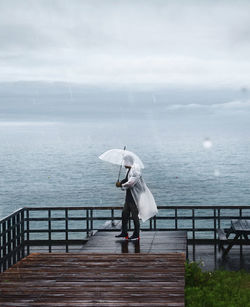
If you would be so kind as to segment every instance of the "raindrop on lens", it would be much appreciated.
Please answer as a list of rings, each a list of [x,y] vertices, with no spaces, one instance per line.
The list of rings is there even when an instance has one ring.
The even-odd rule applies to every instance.
[[[214,170],[214,175],[215,177],[219,177],[220,175],[220,171],[218,170]]]
[[[203,142],[203,146],[206,150],[207,149],[211,148],[213,144],[212,145],[212,141],[208,138],[206,138]]]

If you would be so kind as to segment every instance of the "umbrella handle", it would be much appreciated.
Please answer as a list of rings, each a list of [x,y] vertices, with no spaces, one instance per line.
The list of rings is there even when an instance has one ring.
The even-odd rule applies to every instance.
[[[117,181],[119,182],[121,171],[123,159],[122,160],[120,166],[118,177]],[[126,150],[126,146],[124,146],[124,152]]]

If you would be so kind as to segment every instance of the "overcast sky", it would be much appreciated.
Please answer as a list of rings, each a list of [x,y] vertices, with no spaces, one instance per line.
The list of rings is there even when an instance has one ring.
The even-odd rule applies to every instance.
[[[120,86],[145,84],[154,87],[170,86],[179,87],[188,86],[211,88],[221,87],[244,88],[250,87],[250,1],[217,1],[117,0],[0,0],[0,81],[35,80],[75,82],[89,84]]]

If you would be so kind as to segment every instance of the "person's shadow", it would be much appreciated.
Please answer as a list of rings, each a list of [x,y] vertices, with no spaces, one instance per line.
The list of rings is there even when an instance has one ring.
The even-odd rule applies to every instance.
[[[134,253],[140,253],[140,241],[138,240],[134,241],[124,240],[122,241],[120,241],[121,247],[121,253],[129,253],[129,249],[128,248],[129,244],[135,245],[134,246]]]

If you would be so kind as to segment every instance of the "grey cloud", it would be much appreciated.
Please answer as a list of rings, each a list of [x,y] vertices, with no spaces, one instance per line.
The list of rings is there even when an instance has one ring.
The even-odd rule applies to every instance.
[[[215,85],[247,86],[250,82],[249,66],[250,60],[249,30],[248,11],[250,11],[250,3],[243,1],[234,2],[228,1],[211,2],[183,1],[178,2],[170,1],[120,1],[112,0],[108,1],[96,0],[83,1],[77,0],[56,0],[18,1],[11,0],[0,2],[0,80],[56,80],[100,84],[158,84],[215,86]]]

